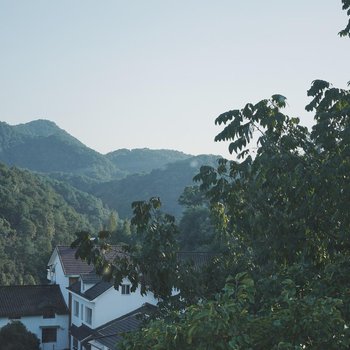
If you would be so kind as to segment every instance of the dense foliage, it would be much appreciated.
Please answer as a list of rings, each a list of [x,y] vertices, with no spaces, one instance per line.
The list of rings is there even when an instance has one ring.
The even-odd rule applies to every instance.
[[[350,281],[350,214],[348,208],[350,197],[350,90],[333,88],[327,81],[315,80],[308,93],[312,100],[305,108],[314,113],[315,124],[311,132],[299,124],[299,119],[290,117],[282,113],[287,101],[283,95],[276,95],[255,104],[249,103],[243,108],[222,113],[215,122],[225,128],[216,136],[216,141],[230,141],[229,150],[237,154],[238,161],[219,160],[219,167],[203,166],[196,179],[209,202],[217,231],[212,237],[226,243],[221,245],[207,270],[195,275],[193,270],[185,271],[174,264],[170,247],[177,248],[172,235],[164,241],[165,228],[157,225],[159,213],[152,213],[152,202],[139,202],[134,205],[134,220],[146,235],[151,234],[154,238],[149,249],[158,258],[169,256],[169,263],[163,259],[154,273],[157,279],[164,270],[166,284],[181,288],[178,296],[169,298],[165,289],[159,315],[138,332],[125,335],[125,341],[118,346],[124,349],[295,349],[348,349],[350,345]],[[349,9],[350,2],[343,0],[343,9]],[[116,275],[115,283],[120,284],[121,276]],[[340,35],[349,35],[348,26]],[[258,148],[251,147],[258,139]],[[149,282],[148,288],[153,291],[153,285]],[[127,268],[122,272],[127,276],[129,272]],[[207,288],[215,282],[216,288]],[[195,299],[191,289],[195,289]]]
[[[0,165],[0,284],[31,284],[45,281],[45,266],[54,247],[58,244],[68,244],[72,241],[74,232],[81,228],[92,229],[101,228],[107,220],[108,213],[97,200],[93,200],[73,189],[59,183],[55,183],[56,190],[44,179],[29,172]]]
[[[339,35],[343,37],[346,36],[350,37],[350,19],[349,19],[347,24],[345,28],[339,32]],[[343,3],[342,9],[346,11],[348,16],[350,17],[350,0],[342,0],[342,5]]]
[[[10,165],[14,165],[36,171],[45,173],[60,172],[70,174],[86,176],[93,179],[104,180],[108,180],[114,178],[120,178],[125,175],[111,163],[106,157],[87,147],[70,135],[58,127],[52,122],[44,120],[38,120],[25,124],[11,126],[3,122],[0,123],[0,161]]]
[[[36,335],[27,330],[25,326],[20,322],[16,321],[6,325],[0,329],[0,345],[2,350],[40,350],[40,341]]]
[[[59,180],[60,186],[55,182],[50,183],[64,194],[72,192],[68,185],[72,186],[81,191],[78,206],[88,207],[90,202],[96,200],[89,196],[81,193],[84,192],[99,198],[112,209],[117,211],[121,217],[126,218],[131,216],[130,206],[133,201],[148,198],[152,195],[161,195],[165,209],[178,217],[181,215],[182,209],[178,203],[178,199],[185,186],[191,185],[193,176],[198,172],[201,165],[214,163],[216,156],[203,156],[193,157],[178,151],[170,150],[151,150],[146,148],[130,150],[122,149],[103,155],[87,147],[52,122],[45,120],[38,120],[27,123],[12,126],[0,121],[0,160],[6,164],[28,169],[48,176],[52,179]],[[63,190],[62,183],[67,183],[67,188]],[[86,204],[82,204],[83,196]]]
[[[207,166],[202,168],[196,179],[201,182],[201,189],[206,193],[217,221],[221,238],[226,240],[227,251],[217,255],[214,261],[216,285],[222,290],[215,293],[209,289],[203,289],[199,301],[152,322],[140,332],[126,337],[124,349],[303,349],[348,349],[350,345],[350,301],[349,297],[350,283],[347,277],[350,273],[350,216],[348,208],[350,197],[350,91],[334,88],[324,81],[315,81],[307,94],[313,98],[306,108],[315,112],[315,125],[310,134],[305,127],[300,126],[298,118],[291,118],[281,112],[286,103],[283,96],[275,95],[270,99],[247,105],[242,109],[229,111],[219,116],[215,122],[227,125],[215,139],[231,141],[229,150],[237,152],[241,162],[221,160],[217,169]],[[254,158],[251,154],[251,143],[254,132],[259,132],[258,149]],[[186,283],[181,290],[182,297],[186,299]],[[203,283],[210,284],[209,278]]]
[[[204,252],[213,251],[217,251],[218,247],[218,243],[214,238],[216,231],[214,221],[210,209],[210,204],[201,191],[198,186],[190,186],[185,188],[179,199],[179,202],[184,208],[181,218],[178,225],[179,231],[178,239],[180,248],[183,251],[200,251]]]
[[[124,179],[104,183],[100,183],[93,186],[90,191],[92,194],[99,198],[111,208],[116,210],[122,217],[130,217],[132,213],[130,206],[133,201],[146,200],[152,196],[158,196],[162,198],[162,202],[164,206],[164,210],[177,217],[181,216],[182,208],[178,202],[178,200],[184,188],[192,184],[194,175],[198,172],[201,165],[206,164],[215,164],[218,156],[202,156],[198,156],[168,164],[164,169],[156,169],[148,174],[138,174],[130,175]]]
[[[101,200],[88,193],[81,191],[70,185],[64,181],[58,181],[49,177],[43,176],[42,179],[44,181],[53,188],[55,192],[62,196],[66,203],[74,209],[77,213],[81,214],[87,218],[90,224],[94,227],[103,227],[106,223],[106,221],[110,214],[110,212]]]
[[[147,249],[139,249],[145,260],[133,260],[134,248],[132,244],[126,247],[131,256],[131,262],[123,264],[123,270],[118,260],[108,268],[113,272],[106,277],[114,279],[116,287],[121,283],[123,276],[132,276],[133,286],[141,282],[136,263],[142,264],[142,272],[151,270],[142,291],[152,290],[162,298],[158,315],[138,332],[126,334],[124,342],[118,347],[125,350],[152,349],[164,350],[189,349],[294,349],[348,349],[350,345],[350,281],[350,213],[348,209],[350,198],[350,90],[337,89],[327,82],[316,79],[308,91],[311,101],[305,108],[314,113],[315,124],[311,132],[300,124],[299,118],[292,118],[282,113],[287,101],[283,95],[276,95],[255,104],[249,103],[243,108],[222,113],[215,122],[225,127],[216,137],[216,141],[230,141],[229,151],[237,154],[238,161],[219,160],[218,167],[203,166],[195,179],[200,182],[200,189],[209,202],[215,230],[209,237],[218,243],[216,253],[208,266],[199,272],[190,267],[181,266],[174,258],[174,253],[178,247],[174,238],[177,230],[170,217],[159,213],[159,200],[134,203],[134,222],[147,243]],[[94,240],[81,235],[75,243],[81,247],[80,255],[90,257],[95,245],[103,245],[103,234]],[[187,189],[181,199],[188,208],[198,203],[205,208],[202,196],[192,189]],[[105,273],[106,262],[99,257],[91,260],[100,264],[100,272]],[[175,296],[170,295],[171,285],[181,292]],[[349,0],[343,0],[343,8],[349,10]],[[340,34],[344,36],[349,34],[348,25]],[[152,257],[160,261],[157,265]],[[253,146],[257,139],[257,148]]]

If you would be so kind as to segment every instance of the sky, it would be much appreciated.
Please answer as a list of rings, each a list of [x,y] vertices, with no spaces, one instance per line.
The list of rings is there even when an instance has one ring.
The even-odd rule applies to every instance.
[[[299,116],[304,125],[312,126],[313,115],[303,109],[308,102],[307,91],[314,79],[326,80],[343,89],[349,80],[350,43],[348,38],[341,38],[336,34],[346,26],[347,18],[339,0],[252,0],[248,1],[236,0],[134,0],[59,0],[0,0],[0,120],[13,125],[37,119],[49,119],[88,146],[102,153],[124,148],[176,149],[191,154],[219,154],[230,159],[227,142],[215,143],[214,138],[223,128],[214,124],[215,118],[225,111],[244,107],[247,102],[255,103],[276,93],[286,96],[288,104],[285,113],[291,116]]]

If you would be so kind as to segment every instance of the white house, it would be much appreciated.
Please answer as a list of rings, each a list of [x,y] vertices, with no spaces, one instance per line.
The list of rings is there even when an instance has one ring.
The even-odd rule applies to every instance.
[[[35,334],[41,342],[41,346],[42,350],[64,350],[69,348],[68,338],[69,322],[69,311],[64,301],[58,285],[33,285],[29,286],[0,286],[0,328],[12,321],[17,320],[23,323],[29,331]]]
[[[142,296],[138,287],[135,292],[131,292],[131,285],[128,279],[124,279],[118,290],[114,288],[113,283],[104,281],[94,273],[94,267],[74,257],[76,250],[66,246],[57,246],[51,256],[47,268],[49,285],[0,287],[0,328],[12,320],[18,319],[26,326],[28,330],[36,334],[41,341],[43,350],[62,350],[66,349],[77,350],[113,350],[117,349],[116,343],[120,340],[120,333],[136,330],[140,325],[139,314],[147,315],[158,301],[151,292]],[[209,261],[211,255],[206,253],[178,252],[178,260],[184,262],[190,262],[198,269]],[[115,245],[106,257],[111,260],[118,254],[125,254]]]
[[[70,285],[74,284],[79,278],[80,274],[85,274],[89,273],[93,271],[93,266],[89,265],[85,262],[79,259],[75,259],[75,249],[73,249],[68,246],[57,246],[54,250],[49,260],[47,268],[47,278],[51,284],[57,284],[60,288],[65,301],[69,307],[69,295],[67,289]]]
[[[96,329],[106,324],[140,308],[145,304],[152,305],[156,305],[158,301],[151,292],[142,296],[138,287],[135,292],[131,292],[131,286],[128,280],[124,279],[122,284],[119,288],[119,290],[115,289],[112,283],[103,281],[98,276],[91,274],[87,275],[81,275],[79,281],[68,288],[70,294],[72,303],[71,316],[71,325],[70,329],[72,349],[82,350],[84,341],[91,336]],[[98,280],[94,285],[90,282],[96,282]]]
[[[145,304],[156,305],[158,301],[151,292],[142,296],[138,287],[135,292],[131,292],[131,283],[125,278],[122,285],[117,291],[114,287],[112,283],[104,281],[93,272],[93,266],[89,265],[84,261],[75,258],[75,254],[76,250],[66,246],[57,246],[50,257],[47,268],[48,273],[47,277],[51,284],[58,284],[70,311],[69,324],[70,324],[69,343],[71,349],[88,349],[90,345],[84,341],[98,328],[104,325],[140,308]],[[118,246],[113,246],[107,257],[112,259],[121,252]]]

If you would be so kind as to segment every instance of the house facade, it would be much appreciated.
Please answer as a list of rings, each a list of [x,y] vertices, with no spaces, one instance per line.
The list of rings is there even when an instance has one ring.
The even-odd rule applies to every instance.
[[[49,260],[47,268],[47,277],[50,284],[42,286],[22,286],[0,287],[0,328],[13,320],[20,320],[32,333],[36,334],[41,341],[42,350],[116,350],[122,333],[136,330],[141,324],[139,315],[147,315],[156,308],[158,301],[151,292],[141,296],[140,287],[131,293],[131,283],[126,277],[117,290],[111,282],[104,281],[94,273],[94,268],[83,261],[75,258],[76,250],[66,246],[57,246],[53,252]],[[198,269],[209,261],[211,256],[206,253],[181,252],[177,257],[179,261],[190,262]],[[109,258],[121,253],[116,246],[109,254]]]
[[[129,281],[125,278],[119,289],[115,289],[112,283],[101,280],[92,286],[86,284],[83,280],[94,278],[90,275],[87,279],[83,274],[77,283],[68,288],[72,300],[71,321],[70,333],[71,339],[72,349],[82,349],[86,348],[86,340],[99,328],[112,321],[120,318],[139,308],[146,303],[149,305],[156,305],[158,301],[151,292],[143,296],[137,288],[135,292],[131,292],[131,286]]]
[[[36,285],[34,286],[0,286],[0,328],[15,320],[23,323],[29,331],[35,334],[40,341],[42,350],[65,350],[69,348],[69,344],[67,335],[69,330],[69,311],[66,305],[58,285]]]
[[[114,319],[129,313],[146,303],[156,305],[158,301],[151,292],[142,296],[138,287],[135,292],[131,292],[131,283],[125,278],[118,290],[114,288],[112,283],[100,281],[88,289],[84,291],[83,282],[78,282],[69,288],[69,292],[72,296],[72,316],[71,320],[74,325],[79,326],[83,324],[92,328],[96,328]]]
[[[71,350],[84,350],[93,347],[86,340],[92,336],[97,329],[137,310],[144,305],[156,305],[158,301],[151,292],[141,296],[140,287],[131,293],[131,283],[125,278],[118,290],[114,288],[113,283],[104,281],[97,275],[93,272],[93,267],[79,259],[74,258],[76,250],[66,246],[57,246],[53,252],[48,263],[47,270],[48,274],[47,277],[51,284],[57,284],[61,290],[67,306],[70,311],[69,320],[69,345]],[[116,247],[110,254],[111,259],[118,251]]]
[[[47,278],[50,284],[56,284],[59,286],[67,306],[69,306],[69,294],[67,288],[78,280],[81,274],[87,274],[93,271],[93,266],[92,266],[81,260],[75,258],[75,249],[73,249],[68,246],[57,246],[54,250],[49,260],[47,267]]]

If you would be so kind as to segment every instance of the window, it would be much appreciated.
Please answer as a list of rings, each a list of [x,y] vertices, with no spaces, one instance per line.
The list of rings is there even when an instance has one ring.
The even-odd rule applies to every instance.
[[[81,304],[81,320],[83,320],[83,304]]]
[[[130,285],[128,284],[122,284],[121,287],[121,294],[124,295],[130,294]]]
[[[78,344],[79,346],[78,341],[77,339],[73,337],[73,348],[74,350],[78,350]]]
[[[85,322],[89,324],[90,326],[92,322],[92,309],[88,307],[85,307]]]
[[[77,277],[69,277],[69,286],[70,286],[78,281],[80,279]]]
[[[42,343],[49,343],[56,342],[57,340],[57,328],[42,328]]]
[[[79,317],[79,302],[75,300],[74,301],[74,315],[75,317]]]

